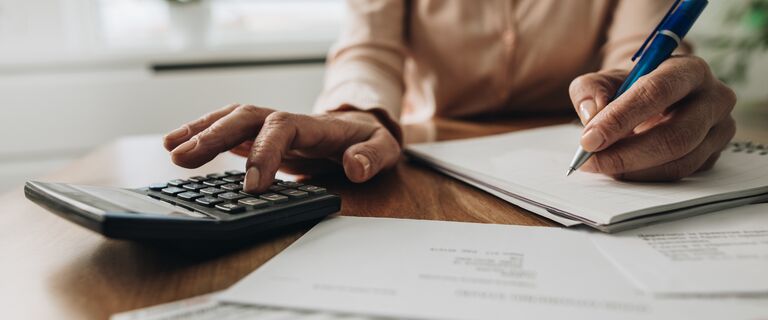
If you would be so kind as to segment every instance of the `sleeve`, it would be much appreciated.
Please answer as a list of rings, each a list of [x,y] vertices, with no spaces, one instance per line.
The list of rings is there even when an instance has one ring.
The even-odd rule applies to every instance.
[[[675,0],[618,0],[616,4],[608,31],[606,43],[602,49],[603,57],[602,69],[631,69],[633,65],[630,57],[639,49],[643,42],[658,24],[672,5]],[[684,42],[676,51],[675,54],[685,54],[693,52],[690,43]]]
[[[327,58],[324,88],[314,107],[315,112],[324,112],[354,110],[367,110],[375,114],[380,120],[389,121],[388,127],[397,126],[392,119],[399,120],[404,89],[403,73],[405,61],[405,0],[347,0],[347,21],[338,40],[331,49]]]

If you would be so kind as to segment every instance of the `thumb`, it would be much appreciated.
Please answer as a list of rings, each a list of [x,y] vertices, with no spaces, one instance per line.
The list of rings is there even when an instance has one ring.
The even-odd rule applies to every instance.
[[[374,176],[383,169],[391,167],[395,165],[399,159],[400,155],[400,146],[396,140],[387,129],[382,127],[376,130],[368,140],[350,146],[343,154],[343,165],[346,176],[353,182],[363,182],[368,180]]]
[[[626,70],[608,70],[593,73],[589,73],[578,77],[572,81],[569,88],[569,92],[572,103],[584,126],[611,101],[610,100],[628,74]]]

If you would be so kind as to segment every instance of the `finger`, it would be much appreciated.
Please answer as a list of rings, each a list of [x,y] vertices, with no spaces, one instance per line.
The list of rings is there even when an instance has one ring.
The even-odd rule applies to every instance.
[[[268,115],[274,112],[274,110],[247,105],[240,105],[231,112],[218,120],[190,139],[171,151],[171,156],[174,163],[183,167],[192,168],[198,167],[215,158],[218,154],[236,147],[243,142],[256,136]]]
[[[719,158],[721,154],[721,150],[720,152],[713,153],[705,162],[696,172],[708,171],[708,170],[712,169]]]
[[[705,142],[700,145],[692,151],[679,159],[651,168],[621,174],[616,176],[616,179],[636,181],[676,181],[686,177],[696,172],[710,169],[714,164],[718,158],[720,153],[734,135],[735,131],[735,126],[732,121],[726,121],[726,123],[714,127],[709,133]]]
[[[343,165],[346,176],[352,181],[357,183],[367,181],[383,169],[392,167],[398,162],[400,155],[400,147],[398,143],[395,139],[385,128],[381,127],[374,132],[370,139],[350,146],[344,153],[343,158]]]
[[[188,123],[177,129],[167,134],[164,138],[164,146],[166,150],[171,151],[211,125],[237,108],[240,104],[230,104],[228,106],[207,114],[200,118],[192,122]]]
[[[246,157],[248,156],[253,145],[253,140],[246,140],[246,141],[229,150],[231,152],[242,157]]]
[[[247,192],[261,192],[271,185],[275,175],[287,153],[293,149],[322,149],[327,154],[338,154],[350,144],[366,139],[371,136],[372,131],[359,130],[364,127],[349,126],[346,122],[336,120],[326,116],[318,117],[280,112],[275,112],[267,117],[263,127],[256,138],[246,164],[247,170],[244,187]],[[324,154],[314,153],[319,156]]]
[[[585,166],[584,170],[612,175],[649,168],[678,159],[689,153],[695,148],[701,144],[714,124],[708,110],[714,108],[703,94],[676,110],[660,123],[656,124],[653,128],[637,133],[619,141],[608,148],[596,153]]]
[[[701,85],[711,74],[707,65],[702,59],[694,57],[674,57],[667,60],[649,74],[638,79],[631,88],[607,106],[592,119],[585,128],[581,141],[582,147],[587,151],[594,152],[602,150],[629,134],[640,124],[653,116],[663,112],[668,108],[688,95]]]
[[[572,103],[583,124],[587,124],[589,120],[607,105],[611,97],[617,90],[623,80],[627,76],[627,72],[622,70],[610,70],[586,74],[574,79],[569,87],[569,92]]]

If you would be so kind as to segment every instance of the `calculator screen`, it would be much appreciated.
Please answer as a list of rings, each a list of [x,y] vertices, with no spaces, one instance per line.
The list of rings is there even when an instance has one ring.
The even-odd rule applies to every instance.
[[[150,198],[142,194],[121,188],[62,184],[48,185],[56,191],[68,198],[70,204],[75,205],[79,204],[81,208],[90,212],[98,214],[103,214],[106,212],[121,212],[148,213],[162,215],[178,215],[197,218],[209,218],[202,214]]]

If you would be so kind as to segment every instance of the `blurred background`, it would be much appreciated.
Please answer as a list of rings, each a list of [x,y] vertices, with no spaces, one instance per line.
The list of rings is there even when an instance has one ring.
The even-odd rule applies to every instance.
[[[341,28],[345,9],[343,0],[187,0],[0,0],[0,185],[0,192],[60,167],[96,147],[124,135],[163,133],[206,112],[232,102],[241,102],[273,107],[292,112],[309,112],[322,84],[324,55]],[[736,114],[741,127],[739,135],[749,137],[751,130],[768,131],[768,0],[710,0],[711,4],[689,38],[718,74],[736,89],[740,99]]]

